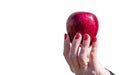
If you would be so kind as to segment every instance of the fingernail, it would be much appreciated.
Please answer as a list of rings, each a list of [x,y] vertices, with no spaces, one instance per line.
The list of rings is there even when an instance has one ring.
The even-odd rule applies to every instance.
[[[86,34],[85,33],[83,39],[86,40],[88,39],[88,35]]]
[[[94,36],[93,42],[96,42],[97,38],[95,37]]]
[[[79,39],[80,35],[79,34],[81,33],[76,33],[75,38],[76,40]]]
[[[64,35],[64,39],[66,39],[67,38],[67,34],[65,33]]]

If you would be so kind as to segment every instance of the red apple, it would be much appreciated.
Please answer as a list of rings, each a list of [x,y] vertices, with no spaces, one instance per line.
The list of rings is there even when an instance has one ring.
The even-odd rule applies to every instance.
[[[98,30],[98,22],[97,18],[93,13],[87,12],[76,12],[72,14],[68,17],[68,19],[66,25],[66,27],[68,34],[70,38],[71,43],[76,33],[78,32],[82,34],[82,37],[85,33],[89,34],[91,39],[90,40],[90,45],[92,42],[94,37],[95,38],[96,37]]]

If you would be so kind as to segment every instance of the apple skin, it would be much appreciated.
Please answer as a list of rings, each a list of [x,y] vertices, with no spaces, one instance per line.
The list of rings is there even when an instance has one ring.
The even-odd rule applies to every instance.
[[[82,37],[84,37],[82,36],[86,33],[90,35],[90,45],[92,42],[94,37],[95,38],[96,37],[98,30],[98,20],[96,16],[92,13],[88,12],[74,12],[76,13],[72,13],[68,18],[66,25],[66,29],[68,34],[70,38],[71,43],[74,37],[77,32],[81,33]],[[81,44],[83,40],[84,39],[82,39]]]

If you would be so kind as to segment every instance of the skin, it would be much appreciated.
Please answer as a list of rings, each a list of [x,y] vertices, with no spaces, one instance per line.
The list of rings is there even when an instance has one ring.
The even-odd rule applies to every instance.
[[[89,46],[90,42],[90,36],[87,34],[86,34],[88,38],[85,40],[82,41],[84,42],[80,45],[81,40],[82,38],[84,39],[80,33],[77,33],[75,36],[72,43],[70,41],[68,34],[66,34],[66,36],[64,40],[64,50],[63,54],[72,72],[76,75],[110,75],[109,71],[107,70],[101,65],[97,59],[97,52],[98,46],[98,42],[97,40],[92,42],[92,44],[93,45]],[[78,35],[80,36],[76,39],[75,37],[78,36]]]

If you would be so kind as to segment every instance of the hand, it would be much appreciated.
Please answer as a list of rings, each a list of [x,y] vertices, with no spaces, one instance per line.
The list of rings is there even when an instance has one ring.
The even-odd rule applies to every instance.
[[[96,38],[94,38],[91,47],[90,44],[90,36],[87,34],[86,33],[83,37],[83,41],[81,45],[80,43],[82,39],[82,35],[79,33],[77,33],[74,38],[72,43],[70,43],[70,40],[68,35],[66,34],[65,33],[64,46],[64,51],[63,53],[66,60],[69,65],[72,72],[76,74],[74,75],[110,75],[109,71],[104,68],[98,61],[97,58],[97,54],[98,42]]]

